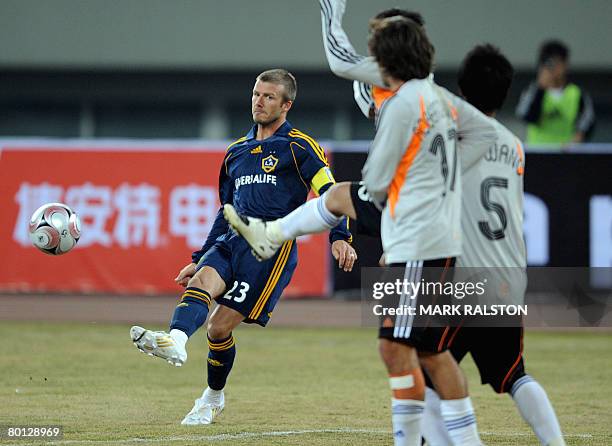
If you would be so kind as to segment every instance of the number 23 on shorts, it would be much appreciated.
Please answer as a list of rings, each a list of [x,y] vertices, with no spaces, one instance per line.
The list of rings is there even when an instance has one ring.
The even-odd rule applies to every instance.
[[[235,281],[232,287],[223,297],[230,300],[234,300],[235,302],[240,303],[246,299],[250,286],[247,282],[241,282]],[[236,289],[240,286],[239,290]]]

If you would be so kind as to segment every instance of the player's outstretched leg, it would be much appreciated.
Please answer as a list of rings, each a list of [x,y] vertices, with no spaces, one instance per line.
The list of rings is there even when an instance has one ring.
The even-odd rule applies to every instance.
[[[266,222],[261,219],[240,215],[231,204],[225,204],[223,212],[225,218],[231,227],[243,237],[250,246],[255,256],[260,260],[265,260],[273,257],[281,246],[283,242],[282,238],[277,221]]]
[[[209,311],[211,300],[225,291],[225,284],[215,269],[208,266],[204,266],[196,272],[194,276],[189,280],[188,285],[174,311],[169,332],[161,331],[151,331],[139,326],[133,326],[130,331],[130,336],[134,344],[140,351],[165,360],[169,363],[178,367],[182,366],[187,361],[186,342],[206,321]]]
[[[224,216],[233,229],[246,239],[251,247],[256,257],[261,260],[269,259],[275,254],[283,243],[302,235],[318,233],[328,230],[338,225],[344,215],[355,218],[355,213],[350,194],[350,183],[346,182],[334,185],[320,197],[310,200],[281,219],[265,222],[260,219],[240,215],[233,206],[228,204],[224,205]]]
[[[178,367],[182,366],[187,361],[187,354],[185,346],[188,339],[206,320],[211,300],[210,294],[202,289],[194,286],[188,286],[182,295],[181,300],[175,309],[170,326],[170,332],[147,330],[139,326],[133,326],[130,331],[130,335],[135,345],[141,352],[164,359],[169,363]]]
[[[140,351],[149,355],[158,357],[177,367],[182,366],[187,359],[187,355],[185,347],[186,336],[182,343],[177,338],[177,333],[169,333],[162,331],[151,331],[139,326],[133,326],[130,330],[130,336],[134,344]]]

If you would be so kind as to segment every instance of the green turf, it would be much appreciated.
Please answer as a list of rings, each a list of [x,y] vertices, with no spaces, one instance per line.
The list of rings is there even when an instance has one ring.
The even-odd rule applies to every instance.
[[[212,427],[182,427],[179,423],[201,392],[205,382],[205,336],[199,332],[189,343],[189,362],[182,368],[175,368],[158,359],[139,354],[129,340],[127,326],[91,324],[33,324],[1,322],[0,335],[3,342],[0,358],[0,424],[62,424],[65,428],[64,444],[147,444],[170,445],[216,444],[249,445],[391,445],[388,386],[383,368],[377,356],[375,333],[369,329],[302,329],[245,327],[236,330],[237,358],[226,392],[226,410]],[[526,341],[526,355],[529,372],[546,387],[571,445],[612,445],[610,418],[612,411],[612,335],[591,333],[528,333]],[[497,396],[487,387],[479,386],[474,365],[466,360],[464,367],[468,375],[483,440],[490,445],[536,445],[537,441],[523,422],[507,396]],[[295,431],[284,436],[270,432]]]

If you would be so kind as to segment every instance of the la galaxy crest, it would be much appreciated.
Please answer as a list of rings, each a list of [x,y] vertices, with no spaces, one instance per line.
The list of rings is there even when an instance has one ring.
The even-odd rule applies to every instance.
[[[268,173],[273,172],[278,163],[278,158],[277,158],[272,155],[270,155],[262,159],[261,164],[262,162],[262,170],[266,173]]]

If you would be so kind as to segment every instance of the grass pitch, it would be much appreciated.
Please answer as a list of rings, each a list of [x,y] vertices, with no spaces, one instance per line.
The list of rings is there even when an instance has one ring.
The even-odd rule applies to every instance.
[[[62,445],[148,445],[391,445],[389,391],[383,367],[377,356],[375,333],[372,329],[303,329],[242,327],[236,331],[237,359],[226,390],[226,410],[212,426],[184,427],[179,424],[205,386],[205,333],[198,333],[189,343],[189,360],[183,368],[175,368],[158,359],[140,354],[129,340],[128,326],[91,324],[45,324],[2,322],[0,333],[3,343],[0,358],[0,424],[64,425],[64,439],[51,444]],[[569,445],[612,445],[610,418],[612,411],[612,336],[608,334],[571,332],[567,333],[528,333],[526,340],[527,371],[542,383],[553,402]],[[479,383],[476,370],[470,359],[463,366],[467,373],[483,440],[489,445],[538,445],[537,440],[522,420],[508,396],[499,396]],[[11,444],[39,444],[21,440]]]

